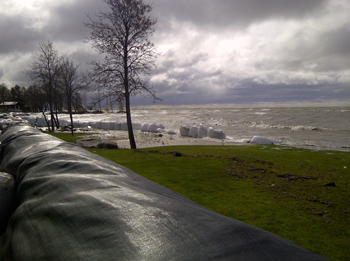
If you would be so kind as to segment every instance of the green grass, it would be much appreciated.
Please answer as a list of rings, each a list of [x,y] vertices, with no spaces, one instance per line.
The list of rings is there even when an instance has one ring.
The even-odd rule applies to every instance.
[[[350,225],[349,221],[350,213],[349,189],[350,185],[350,153],[337,151],[317,151],[273,146],[258,145],[254,146],[191,146],[163,147],[134,150],[113,150],[91,149],[91,152],[98,154],[126,167],[143,176],[182,194],[201,205],[227,216],[264,229],[279,235],[305,248],[322,255],[332,260],[347,260],[350,255]],[[172,154],[176,151],[183,155],[178,158]],[[323,186],[334,181],[336,186]]]
[[[49,134],[58,138],[66,141],[69,142],[75,143],[76,140],[82,139],[90,136],[94,134],[95,133],[74,133],[74,135],[70,134],[72,133],[62,132],[43,132]]]

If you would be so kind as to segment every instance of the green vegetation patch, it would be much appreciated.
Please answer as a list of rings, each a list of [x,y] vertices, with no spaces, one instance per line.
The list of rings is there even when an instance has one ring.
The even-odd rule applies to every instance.
[[[74,135],[70,134],[72,133],[60,132],[45,132],[43,133],[49,134],[55,137],[63,140],[69,142],[75,143],[76,140],[79,140],[84,138],[88,138],[96,133],[74,133]]]

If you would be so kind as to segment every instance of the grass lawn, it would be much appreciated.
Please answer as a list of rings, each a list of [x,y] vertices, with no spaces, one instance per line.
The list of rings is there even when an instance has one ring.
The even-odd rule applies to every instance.
[[[182,194],[201,205],[227,216],[261,228],[281,236],[305,248],[322,255],[334,261],[339,260],[348,260],[350,253],[350,225],[349,221],[350,213],[349,189],[350,185],[350,153],[337,151],[317,151],[269,145],[258,145],[254,146],[178,146],[141,149],[135,151],[129,150],[113,150],[93,149],[89,150],[126,167],[143,176]],[[324,186],[334,181],[335,186]]]

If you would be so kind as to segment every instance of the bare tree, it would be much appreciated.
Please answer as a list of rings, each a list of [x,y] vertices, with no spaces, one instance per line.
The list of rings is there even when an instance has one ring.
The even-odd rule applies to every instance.
[[[61,70],[60,77],[63,88],[65,92],[66,100],[67,104],[67,108],[70,115],[71,127],[71,132],[74,136],[74,131],[73,116],[72,107],[73,103],[76,98],[77,92],[85,88],[88,84],[86,78],[83,74],[78,71],[79,66],[74,63],[69,56],[62,56],[61,62],[62,62],[61,66]]]
[[[6,101],[7,101],[7,100],[10,96],[10,91],[7,87],[6,84],[2,83],[1,85],[0,83],[0,103],[2,103]]]
[[[153,43],[149,40],[149,36],[153,34],[155,25],[158,20],[150,18],[149,13],[152,9],[152,6],[143,2],[143,0],[102,0],[111,8],[110,12],[104,12],[100,11],[97,15],[98,20],[94,21],[88,14],[89,22],[84,25],[92,30],[91,35],[88,41],[92,43],[93,48],[102,53],[107,54],[103,62],[93,62],[94,78],[96,82],[108,88],[108,95],[115,96],[119,99],[124,99],[126,104],[126,111],[128,131],[131,149],[137,149],[132,127],[130,105],[130,96],[139,94],[144,95],[149,95],[155,99],[157,98],[153,89],[143,77],[149,74],[152,68],[155,67],[155,59],[158,55],[155,50]]]
[[[36,83],[40,86],[43,86],[45,91],[47,101],[48,101],[51,119],[51,130],[49,125],[49,130],[54,131],[55,122],[54,117],[54,99],[55,87],[59,76],[60,70],[60,59],[57,52],[54,48],[52,43],[49,40],[47,43],[43,43],[39,44],[39,52],[34,54],[34,61],[31,66],[29,70],[26,71],[27,75]]]

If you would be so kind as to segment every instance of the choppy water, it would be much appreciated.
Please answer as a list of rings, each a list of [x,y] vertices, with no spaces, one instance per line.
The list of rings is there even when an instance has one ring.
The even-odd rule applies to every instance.
[[[294,108],[245,108],[239,109],[235,108],[231,109],[178,109],[156,110],[142,110],[134,111],[134,119],[140,121],[145,120],[158,122],[175,129],[182,124],[197,125],[201,124],[221,129],[226,133],[227,139],[237,142],[245,142],[255,136],[261,136],[275,140],[291,146],[314,148],[321,149],[344,150],[350,150],[350,107]]]
[[[200,124],[223,130],[226,134],[226,142],[245,143],[254,136],[262,136],[282,143],[290,146],[320,149],[343,150],[350,151],[350,107],[310,107],[302,108],[298,107],[284,108],[279,107],[277,108],[183,108],[159,109],[134,109],[132,112],[132,118],[133,122],[162,124],[168,129],[173,129],[178,132],[181,125],[199,126]],[[100,115],[87,114],[83,115],[76,115],[75,119],[85,122],[94,120],[119,121],[125,121],[125,114],[107,113]]]

